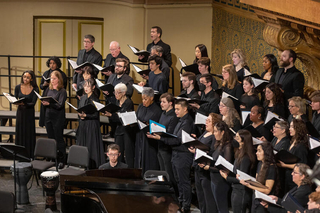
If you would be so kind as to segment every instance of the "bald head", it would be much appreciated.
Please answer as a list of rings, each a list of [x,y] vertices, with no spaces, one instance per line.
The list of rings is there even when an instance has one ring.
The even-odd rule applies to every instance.
[[[120,44],[116,41],[112,41],[110,44],[109,48],[110,52],[113,57],[117,57],[119,55],[120,51]]]

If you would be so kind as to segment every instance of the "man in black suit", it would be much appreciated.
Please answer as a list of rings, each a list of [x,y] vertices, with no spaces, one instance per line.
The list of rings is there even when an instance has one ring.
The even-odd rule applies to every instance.
[[[77,65],[79,65],[85,62],[90,62],[96,64],[100,66],[102,65],[102,57],[100,53],[94,49],[95,37],[92,35],[89,34],[84,36],[84,42],[83,40],[84,45],[84,49],[80,50],[78,54],[77,61]],[[76,89],[78,84],[82,81],[81,79],[82,77],[81,70],[75,70],[75,72],[73,76],[73,85]],[[99,71],[97,68],[93,68],[97,76],[99,72]]]
[[[280,64],[281,68],[276,72],[274,80],[275,83],[282,85],[282,90],[284,94],[285,102],[286,105],[288,105],[288,99],[294,96],[298,96],[303,97],[303,90],[305,81],[303,73],[302,73],[294,66],[297,56],[295,52],[293,50],[289,49],[290,50],[284,50],[281,55],[280,60]]]
[[[127,90],[126,94],[130,99],[133,93],[133,88],[132,86],[134,81],[132,80],[134,79],[127,74],[126,73],[127,67],[129,66],[129,62],[127,59],[123,58],[117,58],[115,62],[116,63],[115,68],[115,73],[112,74],[108,79],[107,83],[109,83],[115,86],[119,83],[123,83],[127,86]],[[116,100],[114,94],[110,94],[106,91],[103,91],[103,92],[107,97],[106,99],[110,102],[115,103]]]
[[[163,52],[163,58],[169,67],[171,67],[172,63],[171,50],[170,46],[162,41],[161,39],[162,33],[162,29],[158,26],[153,26],[151,29],[150,35],[151,37],[152,43],[148,44],[147,49],[147,51],[151,53],[151,48],[156,45],[158,45],[162,47],[164,51]],[[148,58],[146,58],[142,55],[139,56],[139,61],[146,62],[147,62]]]
[[[119,145],[115,144],[112,144],[108,146],[108,152],[106,153],[109,159],[109,162],[104,164],[99,167],[99,169],[109,169],[124,168],[128,168],[128,165],[119,161],[118,163],[118,159],[121,154],[120,151],[120,149]]]
[[[172,166],[174,175],[176,180],[178,184],[179,196],[179,200],[182,205],[184,212],[190,212],[191,198],[192,197],[191,190],[190,173],[191,167],[193,160],[193,154],[188,150],[187,146],[182,144],[182,130],[189,134],[193,133],[194,127],[194,123],[192,118],[188,112],[188,104],[186,100],[176,100],[175,105],[175,112],[179,120],[172,134],[177,136],[176,138],[172,137],[166,137],[155,134],[151,135],[149,133],[146,137],[162,141],[163,143],[172,146]]]
[[[128,65],[126,69],[126,74],[130,75],[130,60],[126,56],[122,54],[120,47],[120,44],[116,41],[112,41],[109,46],[110,53],[107,55],[105,60],[104,61],[104,66],[102,67],[108,67],[112,65],[116,66],[116,59],[121,58],[123,58],[129,61]],[[110,71],[106,71],[108,72],[102,72],[106,77],[106,83],[108,80],[109,76],[111,76],[112,72]]]

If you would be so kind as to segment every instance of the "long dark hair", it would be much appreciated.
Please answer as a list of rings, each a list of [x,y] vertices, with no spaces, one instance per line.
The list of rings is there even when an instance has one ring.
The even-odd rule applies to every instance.
[[[214,146],[215,149],[221,145],[221,149],[223,149],[224,146],[232,141],[232,135],[228,126],[224,121],[220,121],[216,123],[215,126],[217,129],[217,130],[221,132],[224,131],[224,132],[223,136],[221,140],[217,140]]]
[[[274,94],[272,100],[274,105],[279,104],[283,104],[284,100],[283,99],[283,94],[281,90],[279,85],[273,82],[266,85],[266,88],[269,88],[273,93]],[[265,104],[268,105],[270,101],[269,100],[265,100]]]
[[[266,58],[270,61],[271,65],[271,72],[273,76],[277,71],[279,68],[277,61],[277,58],[272,54],[268,54],[264,56]]]
[[[264,142],[260,145],[264,153],[264,160],[262,163],[262,165],[260,171],[257,176],[257,181],[261,183],[261,184],[265,184],[266,180],[266,175],[269,169],[270,165],[274,165],[275,167],[276,178],[274,184],[276,195],[280,187],[278,179],[279,179],[277,165],[276,167],[276,162],[274,157],[273,148],[270,142]]]
[[[253,168],[256,157],[255,157],[253,145],[252,137],[251,133],[247,130],[242,129],[237,132],[239,135],[243,144],[242,148],[237,150],[235,154],[235,158],[237,159],[237,166],[239,166],[244,157],[244,156],[248,156],[250,160],[251,164],[251,169]]]
[[[295,134],[292,138],[291,141],[291,145],[294,141],[296,146],[298,144],[300,143],[304,144],[307,148],[308,146],[308,131],[306,125],[304,121],[300,119],[294,119],[292,120],[294,131],[295,129]]]
[[[23,78],[24,74],[28,73],[29,74],[30,74],[32,79],[31,79],[30,83],[33,88],[38,88],[37,82],[36,81],[36,77],[33,71],[31,70],[26,70],[28,71],[24,71],[21,78],[21,83],[23,83]]]
[[[195,46],[195,49],[198,47],[201,53],[201,58],[204,57],[208,57],[208,54],[206,46],[203,44],[199,44]],[[199,60],[196,56],[194,62],[195,63],[197,63],[198,59]]]

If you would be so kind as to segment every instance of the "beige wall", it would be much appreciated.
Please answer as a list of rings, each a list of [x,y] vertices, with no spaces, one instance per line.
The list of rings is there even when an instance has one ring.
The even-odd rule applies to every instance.
[[[176,84],[175,94],[179,94],[179,77],[178,72],[181,68],[176,59],[178,55],[188,64],[192,63],[194,56],[194,47],[196,44],[203,43],[208,47],[208,52],[211,53],[211,31],[212,9],[211,4],[190,4],[168,5],[159,5],[155,6],[109,1],[97,1],[93,3],[80,2],[76,1],[53,2],[43,1],[16,1],[0,1],[0,13],[2,17],[0,24],[2,31],[0,35],[0,55],[33,55],[34,50],[33,31],[34,26],[33,21],[33,16],[80,17],[104,18],[104,43],[103,47],[104,57],[108,54],[110,41],[115,40],[120,42],[122,52],[129,57],[131,61],[137,61],[137,58],[126,45],[130,44],[141,49],[145,49],[147,44],[151,42],[149,35],[150,27],[157,24],[163,28],[163,40],[171,46],[173,57],[173,67],[175,68]],[[17,71],[12,74],[21,75],[22,71],[29,69],[33,69],[33,61],[30,59],[12,59],[11,68]],[[7,59],[0,58],[1,74],[7,74]],[[1,77],[1,83],[0,92],[8,92],[7,78]],[[2,96],[0,102],[0,109],[7,109],[8,105]],[[15,85],[18,84],[19,80],[12,80],[12,92]],[[66,55],[77,56],[77,49]],[[141,81],[140,77],[133,74],[136,81]],[[78,40],[77,35],[72,38]]]

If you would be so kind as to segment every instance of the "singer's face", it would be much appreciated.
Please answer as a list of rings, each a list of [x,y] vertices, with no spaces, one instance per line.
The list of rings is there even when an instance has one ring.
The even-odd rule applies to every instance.
[[[23,83],[26,84],[30,84],[31,80],[32,82],[32,77],[29,73],[25,73],[23,76]]]
[[[49,66],[51,70],[56,70],[57,69],[57,65],[54,60],[50,60]]]
[[[153,103],[153,97],[145,96],[147,95],[142,95],[142,102],[144,107],[148,107],[149,106]]]
[[[50,81],[53,86],[58,86],[59,82],[59,80],[57,76],[53,75],[51,75],[51,81]]]
[[[161,98],[161,103],[160,104],[161,108],[163,111],[167,111],[170,107],[172,104],[172,102],[168,102],[166,98]]]

